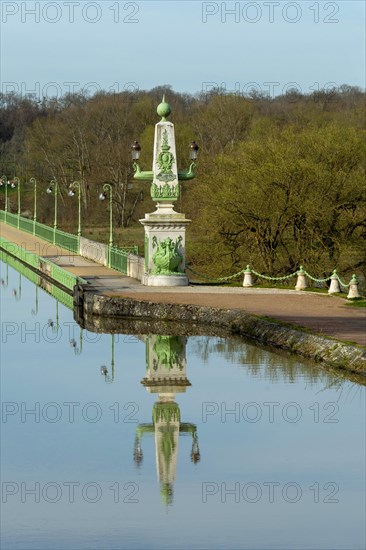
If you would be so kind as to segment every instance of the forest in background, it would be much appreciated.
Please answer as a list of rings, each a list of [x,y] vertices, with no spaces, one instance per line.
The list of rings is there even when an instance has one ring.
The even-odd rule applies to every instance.
[[[142,169],[151,170],[154,126],[159,119],[155,111],[164,93],[172,108],[170,119],[175,125],[178,163],[180,170],[189,167],[189,143],[194,139],[200,147],[195,180],[181,183],[181,194],[176,210],[183,212],[192,222],[187,233],[187,262],[199,272],[218,277],[235,273],[249,263],[258,271],[274,276],[292,273],[302,264],[318,277],[336,268],[343,274],[354,272],[366,274],[365,109],[365,94],[361,89],[346,85],[333,90],[322,90],[306,95],[291,90],[285,95],[273,98],[257,93],[247,96],[228,94],[219,89],[195,95],[178,93],[165,84],[149,91],[98,94],[90,97],[80,94],[67,95],[59,99],[38,100],[12,94],[0,96],[0,171],[10,179],[19,176],[22,186],[22,211],[33,216],[33,191],[28,179],[35,177],[38,183],[38,222],[53,223],[53,202],[45,191],[51,179],[57,178],[60,190],[59,227],[74,232],[78,205],[67,196],[68,187],[73,180],[81,181],[83,229],[108,227],[108,212],[98,199],[103,183],[110,183],[113,187],[114,222],[122,244],[127,244],[124,235],[139,234],[137,245],[143,243],[143,229],[137,220],[154,209],[148,183],[134,181],[130,146],[136,138],[142,146],[140,161]],[[9,209],[17,211],[17,197],[15,192],[9,194]],[[0,206],[4,208],[4,196],[2,192]]]

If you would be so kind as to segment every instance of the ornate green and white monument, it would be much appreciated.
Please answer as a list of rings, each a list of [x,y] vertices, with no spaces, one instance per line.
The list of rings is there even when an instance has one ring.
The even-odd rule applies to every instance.
[[[174,125],[167,119],[172,111],[164,96],[157,109],[157,114],[162,117],[155,127],[153,162],[152,171],[142,171],[136,161],[134,167],[135,171],[134,178],[138,180],[151,181],[151,197],[156,203],[156,210],[152,213],[146,214],[144,219],[140,220],[145,230],[145,274],[141,283],[150,286],[183,286],[188,284],[188,279],[185,272],[185,239],[186,227],[190,222],[185,215],[174,210],[174,203],[178,200],[180,192],[180,181],[194,178],[195,163],[193,161],[187,171],[178,171],[177,166]],[[190,147],[191,160],[196,160],[198,147],[193,141]],[[136,141],[132,147],[134,159],[138,160],[140,147]]]

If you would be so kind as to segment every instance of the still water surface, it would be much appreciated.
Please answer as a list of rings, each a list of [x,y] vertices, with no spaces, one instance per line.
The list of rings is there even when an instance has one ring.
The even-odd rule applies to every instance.
[[[273,353],[238,340],[203,336],[97,334],[83,330],[74,322],[72,311],[2,261],[1,315],[2,329],[1,374],[2,419],[1,428],[2,509],[1,513],[2,549],[242,549],[365,549],[365,388],[361,385],[290,357]]]

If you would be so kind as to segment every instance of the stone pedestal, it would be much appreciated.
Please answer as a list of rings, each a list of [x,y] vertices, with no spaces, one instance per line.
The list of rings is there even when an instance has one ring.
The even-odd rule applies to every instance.
[[[188,279],[185,273],[185,238],[186,228],[190,221],[182,214],[173,211],[172,205],[165,204],[159,205],[157,211],[153,213],[145,215],[145,218],[140,220],[145,229],[145,272],[142,283],[148,286],[184,286],[188,285]]]

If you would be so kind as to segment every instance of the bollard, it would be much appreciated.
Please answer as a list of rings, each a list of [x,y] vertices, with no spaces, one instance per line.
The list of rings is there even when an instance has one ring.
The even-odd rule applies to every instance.
[[[300,266],[300,268],[298,272],[297,273],[298,279],[297,277],[297,282],[295,287],[295,291],[296,290],[300,291],[306,289],[307,287],[306,279],[304,269],[303,271],[303,266]]]
[[[334,270],[330,280],[331,280],[330,286],[328,290],[328,294],[333,294],[342,292],[341,291],[341,290],[338,277],[336,270]]]
[[[248,264],[244,273],[243,287],[252,287],[253,285],[252,275],[251,270],[249,265]]]
[[[347,296],[347,299],[352,299],[359,298],[361,297],[358,290],[358,281],[356,275],[354,274],[351,279],[350,283],[349,284],[349,292]]]

